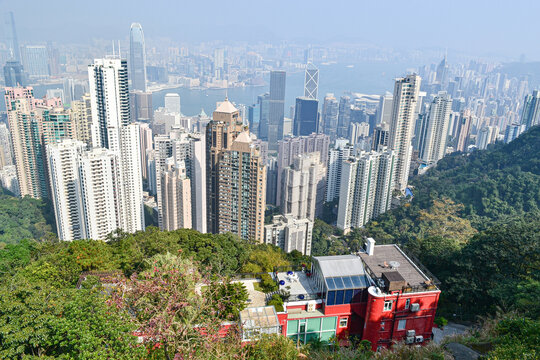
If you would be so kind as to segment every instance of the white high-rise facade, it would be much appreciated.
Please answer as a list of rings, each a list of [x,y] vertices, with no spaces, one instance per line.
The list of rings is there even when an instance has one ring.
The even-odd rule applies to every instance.
[[[364,225],[370,220],[385,212],[390,208],[391,202],[392,185],[395,161],[395,157],[392,151],[373,152],[363,154],[357,157],[347,159],[343,163],[338,212],[337,227],[347,232],[352,228],[360,227]]]
[[[390,149],[394,150],[396,157],[396,163],[394,181],[394,189],[404,192],[407,187],[412,153],[412,140],[416,116],[416,107],[420,88],[421,78],[417,75],[413,74],[396,80],[392,104],[392,114],[390,128],[390,134],[389,145]]]
[[[109,150],[102,148],[95,148],[90,151],[83,153],[79,160],[79,175],[81,183],[81,191],[82,195],[81,200],[83,204],[86,233],[83,238],[98,240],[105,240],[109,234],[119,228],[118,215],[121,211],[122,204],[119,200],[119,193],[116,188],[118,186],[119,168],[118,159],[115,153]]]
[[[86,235],[83,204],[81,200],[81,183],[79,177],[79,158],[86,147],[85,143],[75,140],[65,139],[59,143],[47,145],[46,149],[51,192],[51,196],[53,203],[57,229],[58,238],[62,241],[70,241],[78,239],[84,239]]]
[[[281,186],[281,209],[283,214],[289,214],[298,219],[309,218],[312,222],[322,209],[324,197],[326,168],[321,162],[319,152],[300,154],[294,159],[294,163],[283,171],[281,182],[278,186]]]
[[[92,123],[91,129],[93,146],[108,149],[118,157],[119,174],[116,189],[119,201],[117,216],[117,226],[125,232],[133,232],[144,229],[144,217],[140,147],[140,132],[139,125],[132,123],[130,111],[127,61],[117,58],[108,58],[104,59],[96,59],[93,64],[88,67],[91,99]]]
[[[354,147],[348,144],[348,140],[344,139],[337,139],[333,149],[329,149],[329,154],[327,174],[326,197],[326,202],[331,202],[338,198],[339,198],[341,178],[342,166],[343,161],[347,159],[354,154]]]
[[[430,105],[428,113],[422,133],[420,137],[419,148],[419,157],[424,164],[432,164],[437,162],[445,155],[447,142],[452,100],[450,96],[445,92],[439,92]]]

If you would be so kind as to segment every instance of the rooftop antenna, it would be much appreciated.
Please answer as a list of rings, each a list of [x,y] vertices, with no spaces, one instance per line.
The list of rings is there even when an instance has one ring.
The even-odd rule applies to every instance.
[[[121,60],[121,51],[120,40],[118,40],[118,45],[119,57]]]
[[[114,40],[112,40],[112,50],[113,54],[112,54],[114,58],[115,54],[115,49]]]
[[[226,92],[225,101],[228,101],[228,88],[229,87],[225,88]]]

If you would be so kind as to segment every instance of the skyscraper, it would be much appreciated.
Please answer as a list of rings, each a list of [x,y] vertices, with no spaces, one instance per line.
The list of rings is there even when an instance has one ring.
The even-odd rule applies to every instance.
[[[277,149],[277,141],[283,139],[283,129],[284,115],[285,99],[286,77],[286,71],[271,71],[270,76],[270,86],[268,114],[268,139],[269,147],[272,151]]]
[[[141,162],[142,176],[144,180],[148,178],[147,170],[148,164],[148,152],[153,150],[153,137],[151,129],[147,123],[139,123],[140,133],[140,142],[141,140],[140,148]]]
[[[329,135],[332,142],[336,139],[337,135],[338,122],[339,104],[333,94],[327,94],[324,99],[322,115],[323,129],[323,133]]]
[[[526,96],[524,102],[522,114],[521,123],[525,125],[527,130],[533,126],[540,124],[540,91],[534,89],[533,93]]]
[[[388,123],[383,122],[376,126],[373,134],[372,145],[372,150],[379,151],[382,147],[386,147],[388,146],[389,136],[389,123]]]
[[[318,93],[319,70],[311,63],[307,63],[305,72],[304,91],[304,97],[311,99],[317,99]]]
[[[248,131],[243,131],[235,138],[230,147],[222,152],[218,165],[218,177],[217,181],[219,190],[218,211],[218,233],[232,232],[241,238],[258,242],[263,242],[264,232],[264,220],[266,187],[266,166],[262,162],[258,148],[254,147]]]
[[[87,145],[79,140],[65,139],[59,143],[47,145],[46,149],[52,201],[53,203],[57,229],[58,238],[62,241],[70,241],[80,239],[84,239],[86,236],[83,202],[81,201],[82,195],[81,183],[79,177],[79,159]]]
[[[23,197],[27,195],[36,198],[48,197],[48,185],[46,163],[44,149],[44,140],[43,111],[51,108],[46,105],[47,101],[36,100],[33,96],[33,89],[30,87],[18,87],[16,88],[5,88],[5,98],[8,115],[8,122],[11,135],[13,155],[16,167],[19,184],[20,195]]]
[[[472,116],[470,110],[465,110],[460,112],[460,114],[457,120],[458,121],[458,125],[456,133],[456,151],[465,152],[467,151],[469,145],[469,141],[470,131],[472,120]]]
[[[297,219],[309,218],[312,222],[322,211],[322,207],[324,199],[325,186],[326,168],[320,161],[320,155],[317,151],[313,153],[306,153],[296,156],[292,165],[284,169],[279,186],[282,188],[281,193],[280,207],[283,214],[290,214]]]
[[[392,151],[366,153],[354,158],[349,158],[343,162],[338,210],[337,227],[347,232],[352,228],[362,227],[370,220],[387,211],[390,207],[391,203],[393,168],[396,160]]]
[[[144,215],[142,185],[142,176],[140,150],[140,132],[138,124],[132,123],[129,98],[127,61],[117,58],[107,58],[105,59],[97,59],[88,68],[90,83],[92,122],[92,143],[94,147],[102,147],[110,150],[118,157],[119,173],[118,182],[120,205],[120,212],[118,218],[118,227],[127,232],[133,232],[144,229]]]
[[[90,149],[92,146],[92,138],[91,131],[92,121],[91,98],[89,94],[84,94],[80,100],[75,100],[71,102],[70,113],[70,117],[74,123],[76,128],[76,138],[79,140],[84,142]]]
[[[495,126],[485,126],[480,129],[480,130],[477,135],[477,138],[476,145],[479,150],[483,150],[487,149],[488,145],[493,143],[496,142],[499,132],[499,128]]]
[[[377,124],[384,123],[390,124],[391,122],[392,110],[392,105],[393,97],[391,93],[387,92],[385,94],[381,96],[379,103],[379,106],[377,110]]]
[[[122,209],[123,204],[120,191],[118,184],[120,173],[117,155],[112,151],[102,148],[95,148],[87,152],[83,152],[79,160],[79,173],[82,193],[81,200],[83,204],[84,214],[85,234],[84,239],[105,240],[110,233],[120,228],[127,230],[118,222],[119,214],[122,214]]]
[[[424,164],[433,164],[440,160],[446,153],[446,148],[448,133],[452,100],[450,96],[445,92],[439,92],[430,105],[428,113],[426,118],[425,131],[422,132],[419,144],[419,157]]]
[[[407,186],[409,174],[412,151],[412,139],[414,128],[415,113],[420,85],[421,80],[419,76],[413,74],[406,77],[396,79],[393,100],[392,121],[391,119],[389,146],[395,152],[396,160],[394,183],[393,188],[398,190],[404,192]]]
[[[38,45],[28,45],[23,47],[22,52],[22,58],[23,64],[29,76],[38,77],[46,77],[50,75],[49,69],[48,56],[48,52],[46,46]]]
[[[25,84],[24,75],[24,71],[22,66],[19,61],[11,60],[12,61],[7,61],[3,68],[4,73],[5,87],[11,87],[24,86]]]
[[[339,198],[342,170],[343,161],[354,155],[354,147],[348,144],[348,141],[344,139],[338,139],[329,151],[326,191],[326,202],[331,202]]]
[[[146,58],[144,36],[143,30],[141,24],[132,22],[130,32],[130,67],[131,89],[146,92]]]
[[[232,232],[244,239],[251,239],[259,242],[263,241],[264,210],[265,204],[266,168],[262,161],[259,150],[254,144],[248,131],[245,131],[238,111],[227,99],[218,106],[213,115],[213,119],[206,128],[206,164],[207,172],[206,176],[207,190],[207,231],[213,233]]]
[[[160,201],[162,204],[162,229],[170,231],[182,228],[192,228],[191,193],[191,188],[190,179],[187,177],[185,163],[182,161],[176,164],[173,158],[167,159],[166,169],[161,172],[161,197]]]
[[[13,12],[6,12],[5,15],[5,28],[7,37],[7,41],[8,49],[10,53],[10,58],[20,63],[21,61],[20,47],[19,46],[15,23],[14,16]],[[7,86],[17,86],[15,85],[6,85]]]
[[[337,137],[348,137],[348,132],[349,126],[351,119],[351,100],[349,96],[341,96],[339,104],[338,120],[337,131]]]
[[[259,118],[258,137],[262,140],[268,141],[269,137],[268,138],[269,132],[269,119],[270,101],[270,97],[269,93],[265,93],[258,96],[257,100],[259,101],[257,102],[259,109]]]
[[[130,92],[131,116],[134,121],[148,123],[152,123],[153,119],[154,112],[152,102],[152,93],[149,92],[135,91]]]
[[[13,165],[12,152],[11,140],[9,130],[5,123],[0,123],[0,170],[2,170],[5,166],[9,166]]]
[[[306,136],[312,133],[318,133],[319,127],[319,123],[318,100],[303,97],[296,98],[295,114],[293,128],[293,134],[296,136]]]
[[[320,155],[320,159],[325,168],[328,164],[328,155],[330,143],[330,137],[324,134],[310,134],[309,136],[293,137],[287,137],[278,142],[277,173],[277,182],[276,205],[280,205],[281,193],[282,190],[280,186],[283,170],[294,163],[294,159],[300,154],[318,152]]]
[[[176,93],[167,93],[164,98],[164,106],[166,110],[170,113],[182,114],[181,113],[181,106],[180,95]]]

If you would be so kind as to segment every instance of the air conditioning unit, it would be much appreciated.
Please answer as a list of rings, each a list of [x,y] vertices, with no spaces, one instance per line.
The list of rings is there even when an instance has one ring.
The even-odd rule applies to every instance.
[[[415,335],[415,330],[407,330],[406,335],[408,337],[414,337]]]
[[[407,344],[414,344],[415,340],[415,337],[413,336],[407,336],[405,342]]]
[[[410,305],[410,308],[411,312],[418,312],[420,309],[420,304],[418,303],[414,303]]]
[[[424,337],[421,335],[417,335],[419,336],[415,336],[415,343],[422,343],[424,341]]]
[[[307,306],[307,311],[310,312],[314,312],[316,308],[316,303],[314,302],[309,302]]]

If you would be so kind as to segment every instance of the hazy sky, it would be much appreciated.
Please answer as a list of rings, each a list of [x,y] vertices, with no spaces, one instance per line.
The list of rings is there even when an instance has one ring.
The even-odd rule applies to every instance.
[[[276,0],[272,1],[248,0],[211,1],[205,0],[188,1],[182,0],[52,0],[45,1],[30,0],[0,0],[0,8],[14,11],[20,42],[53,40],[59,42],[88,42],[91,38],[126,39],[131,22],[141,22],[147,38],[158,37],[169,37],[175,40],[193,41],[230,39],[254,41],[303,40],[314,43],[342,39],[368,41],[383,47],[419,49],[424,48],[448,48],[463,51],[473,55],[487,56],[491,54],[501,55],[517,59],[523,53],[528,60],[540,60],[540,31],[537,24],[540,13],[540,1],[536,0],[421,0],[324,0]]]

